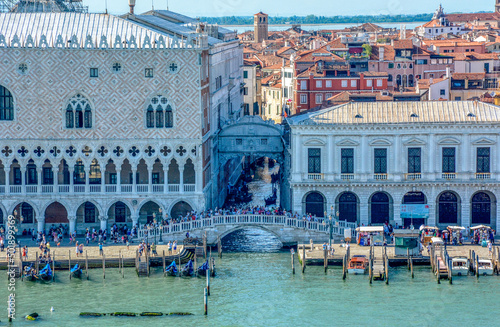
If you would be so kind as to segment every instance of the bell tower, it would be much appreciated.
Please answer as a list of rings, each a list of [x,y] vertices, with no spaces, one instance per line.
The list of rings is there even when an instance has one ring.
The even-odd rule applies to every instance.
[[[495,11],[496,13],[500,13],[500,0],[496,0],[495,9]]]
[[[254,15],[254,42],[259,43],[260,43],[264,40],[268,40],[268,15],[261,12],[260,12]]]

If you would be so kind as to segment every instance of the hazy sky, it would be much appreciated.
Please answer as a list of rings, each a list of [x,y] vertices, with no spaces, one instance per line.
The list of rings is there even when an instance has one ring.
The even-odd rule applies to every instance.
[[[168,0],[169,6],[170,10],[191,16],[250,16],[257,12],[262,11],[272,16],[288,16],[295,15],[302,16],[310,14],[330,16],[341,15],[354,15],[359,14],[366,15],[432,13],[439,6],[440,0],[357,0],[353,1],[333,0],[213,0]],[[446,12],[464,12],[493,11],[495,0],[478,0],[474,1],[464,0],[442,0],[441,2]],[[108,11],[115,14],[121,14],[128,11],[128,0],[82,0],[84,4],[89,6],[89,12],[103,12],[107,1]],[[156,9],[165,9],[167,5],[167,0],[136,0],[136,13],[150,10],[153,4]]]

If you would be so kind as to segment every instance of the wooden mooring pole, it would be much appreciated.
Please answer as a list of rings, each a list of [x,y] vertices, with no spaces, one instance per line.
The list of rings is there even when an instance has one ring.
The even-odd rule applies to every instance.
[[[89,279],[88,268],[88,254],[86,249],[85,254],[85,264],[86,276],[87,280]]]
[[[305,243],[303,244],[302,253],[302,273],[306,272],[305,271],[305,263],[306,259],[305,257],[306,253],[305,248]]]
[[[219,258],[222,258],[222,248],[220,236],[217,237],[218,243],[218,252]]]
[[[36,273],[39,274],[39,261],[38,252],[36,252],[35,265],[36,269]]]
[[[208,292],[207,288],[204,288],[204,315],[207,315],[208,311]]]
[[[210,264],[209,267],[206,273],[206,281],[207,285],[206,287],[208,295],[209,297],[210,295],[210,270],[211,272],[210,268]]]
[[[166,275],[166,263],[165,254],[165,250],[163,250],[162,256],[163,270],[163,274],[165,278]]]
[[[103,252],[102,259],[102,263],[103,275],[103,279],[105,279],[105,256]]]
[[[291,256],[292,272],[292,274],[295,274],[295,270],[294,259],[294,254],[292,251]]]
[[[55,278],[55,250],[52,257],[52,279],[54,282]]]
[[[410,261],[410,265],[411,277],[414,278],[413,262],[413,258],[411,256]]]
[[[387,254],[384,255],[385,261],[385,274],[386,284],[389,284],[389,260]],[[386,252],[386,248],[385,251],[383,252]]]
[[[69,252],[68,255],[68,265],[69,277],[70,281],[72,277],[71,274],[71,250],[67,251]]]
[[[448,261],[448,279],[450,284],[452,284],[452,261],[451,257]]]
[[[324,254],[324,269],[325,273],[327,273],[328,265],[327,249],[325,249],[323,250]]]
[[[124,278],[124,268],[123,270],[124,262],[124,258],[122,253],[121,255],[122,269],[121,273],[122,271],[122,278]]]

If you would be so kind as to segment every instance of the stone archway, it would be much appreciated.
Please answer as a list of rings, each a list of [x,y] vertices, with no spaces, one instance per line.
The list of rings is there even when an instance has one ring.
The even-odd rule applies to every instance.
[[[52,202],[45,210],[45,221],[46,229],[49,229],[53,226],[65,225],[69,224],[67,208],[59,202]]]
[[[178,201],[172,208],[170,213],[170,217],[173,219],[177,219],[180,217],[185,217],[187,213],[192,211],[193,209],[191,205],[184,201]]]

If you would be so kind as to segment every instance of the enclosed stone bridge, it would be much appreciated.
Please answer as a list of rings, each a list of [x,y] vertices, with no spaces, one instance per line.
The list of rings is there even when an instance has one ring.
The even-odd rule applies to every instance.
[[[219,236],[221,239],[237,230],[250,227],[257,228],[267,231],[273,234],[282,242],[283,246],[292,246],[303,242],[307,242],[311,239],[316,242],[326,242],[329,238],[330,222],[312,222],[300,219],[291,218],[286,216],[244,214],[246,215],[224,215],[203,219],[153,228],[141,228],[138,232],[138,239],[142,240],[146,239],[150,242],[157,242],[161,241],[166,242],[175,240],[180,241],[184,239],[188,231],[190,236],[202,239],[206,233],[207,241],[207,245],[216,245]],[[350,227],[353,236],[355,232],[355,224],[342,221],[334,221],[331,226],[333,236],[338,237],[344,237],[344,230]]]

